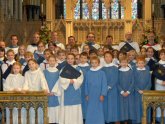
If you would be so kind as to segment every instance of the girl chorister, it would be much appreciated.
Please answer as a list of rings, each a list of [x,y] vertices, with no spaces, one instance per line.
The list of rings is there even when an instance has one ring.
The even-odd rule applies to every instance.
[[[21,91],[23,87],[24,82],[24,78],[21,74],[20,71],[21,73],[21,64],[19,62],[15,62],[12,67],[11,73],[9,75],[6,79],[3,86],[4,91]],[[18,112],[17,108],[14,108],[13,111],[13,122],[14,124],[18,124]],[[10,116],[9,112],[10,114],[8,107],[6,110],[6,124],[9,124],[10,122],[10,118],[9,114]],[[21,116],[21,121],[23,124],[25,123],[24,119],[25,120],[24,114],[23,113]],[[22,112],[24,112],[24,109],[22,109]]]
[[[56,67],[56,60],[55,56],[51,55],[47,60],[48,60],[49,66],[48,68],[44,70],[44,74],[48,84],[49,89],[48,98],[48,111],[49,123],[59,123],[60,108],[59,107],[59,98],[60,92],[56,92],[59,88],[58,89],[59,81],[58,83],[59,76],[59,72],[57,68]]]
[[[3,78],[5,80],[7,78],[11,71],[12,66],[15,61],[14,56],[15,58],[15,54],[13,50],[9,49],[6,54],[7,54],[7,61],[6,62],[2,64],[2,68]]]
[[[28,65],[30,70],[25,73],[25,82],[23,86],[23,90],[26,91],[41,91],[48,92],[48,89],[47,82],[43,73],[40,68],[39,68],[37,63],[36,60],[32,59],[31,59],[28,61]],[[33,108],[31,108],[30,111],[30,123],[34,124],[35,122],[35,113]],[[43,123],[43,112],[41,108],[38,108],[38,112],[40,113],[38,118],[38,122],[41,124]]]

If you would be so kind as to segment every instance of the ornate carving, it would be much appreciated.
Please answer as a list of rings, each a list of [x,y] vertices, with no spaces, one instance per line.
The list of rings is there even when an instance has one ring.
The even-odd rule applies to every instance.
[[[153,122],[155,122],[156,109],[160,107],[162,109],[164,109],[165,107],[165,91],[144,91],[143,96],[143,115],[142,124],[146,124],[147,122],[147,118],[146,120],[147,115],[146,111],[149,107],[153,108],[153,116],[154,114],[153,118],[154,116]]]
[[[21,120],[21,114],[20,112],[22,108],[26,108],[27,110],[27,122],[29,122],[29,110],[31,107],[35,109],[36,112],[39,107],[41,107],[43,109],[44,117],[44,124],[47,124],[48,122],[47,112],[48,100],[47,94],[43,92],[28,92],[24,93],[18,92],[0,92],[0,107],[3,111],[7,106],[10,110],[10,119],[12,119],[12,112],[14,107],[18,108],[19,116],[19,123]],[[2,122],[4,122],[4,113],[2,113],[3,115]],[[37,119],[38,121],[37,117],[35,120]],[[37,116],[38,118],[38,113]]]

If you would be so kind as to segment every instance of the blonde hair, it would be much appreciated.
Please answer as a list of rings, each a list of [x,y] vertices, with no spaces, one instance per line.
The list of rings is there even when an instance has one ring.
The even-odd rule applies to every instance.
[[[23,66],[18,62],[14,62],[12,66],[11,73],[14,74],[13,68],[15,67],[13,66],[19,66],[20,68],[20,72],[18,72],[22,74],[21,67]]]

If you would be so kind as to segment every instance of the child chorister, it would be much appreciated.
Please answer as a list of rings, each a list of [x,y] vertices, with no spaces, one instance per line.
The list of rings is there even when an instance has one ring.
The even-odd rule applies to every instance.
[[[54,87],[58,87],[55,89],[59,90],[57,88],[59,87],[55,85],[58,85],[59,73],[58,69],[56,67],[56,60],[55,56],[51,55],[48,59],[49,66],[45,71],[44,69],[44,74],[48,84],[49,90],[50,92],[48,94],[48,111],[49,123],[59,123],[59,117],[60,111],[59,104],[58,95],[60,95],[60,93],[56,92],[52,89],[54,89]]]
[[[141,123],[143,110],[142,107],[142,98],[143,90],[150,90],[151,86],[151,75],[149,69],[148,70],[145,66],[145,57],[141,56],[138,56],[136,59],[137,63],[136,68],[134,70],[134,78],[135,84],[134,82],[135,88],[135,100],[136,100],[135,104],[136,108],[135,106],[136,116],[136,123]]]
[[[155,85],[155,90],[162,91],[164,91],[165,89],[165,49],[163,49],[159,51],[159,56],[160,60],[156,65],[154,70],[153,73],[156,78]],[[159,108],[158,107],[156,113],[157,121],[161,123],[164,123],[162,122],[161,121],[161,116],[162,118],[161,113],[161,109]],[[164,113],[164,119],[165,117],[165,111]]]
[[[88,72],[86,73],[85,78],[85,93],[87,101],[87,105],[86,118],[85,124],[104,124],[105,118],[104,120],[103,105],[104,97],[106,96],[107,92],[107,81],[105,73],[101,70],[101,66],[99,65],[100,63],[100,59],[97,57],[95,56],[90,58],[91,66],[92,66]]]
[[[75,55],[71,53],[70,52],[67,56],[67,63],[63,68],[61,71],[59,81],[61,89],[61,116],[59,124],[83,124],[82,110],[81,105],[81,90],[80,88],[83,82],[83,75],[79,67],[76,66],[78,65],[74,65],[75,59]]]
[[[46,49],[45,48],[44,55],[45,60],[40,64],[40,68],[43,70],[44,70],[49,67],[48,60],[50,55],[53,55],[52,51],[48,49]]]
[[[45,58],[44,57],[45,43],[41,41],[39,41],[37,45],[37,49],[34,53],[34,57],[38,64],[41,64],[44,60]]]
[[[111,52],[108,51],[104,53],[104,57],[105,63],[103,66],[102,70],[105,72],[107,80],[108,89],[107,96],[105,96],[104,103],[104,110],[105,122],[107,123],[114,122],[118,122],[119,120],[119,95],[117,87],[118,81],[118,67],[113,63],[112,62],[113,60],[113,56]]]
[[[7,61],[6,62],[2,64],[2,68],[3,78],[5,80],[7,78],[11,71],[12,66],[15,61],[14,56],[15,58],[15,54],[13,50],[9,49],[6,54],[7,54]]]
[[[86,52],[82,52],[80,55],[80,63],[78,65],[81,69],[83,73],[84,79],[85,82],[85,76],[87,72],[90,68],[90,67],[88,63],[88,54]],[[86,114],[87,102],[85,98],[85,84],[83,81],[83,84],[81,86],[81,93],[82,105],[83,119],[85,119]]]
[[[26,91],[41,91],[48,92],[48,89],[47,82],[43,73],[40,68],[39,68],[37,63],[36,60],[32,59],[31,59],[28,61],[28,65],[30,70],[25,73],[25,82],[23,86],[23,90]],[[35,122],[35,113],[32,107],[30,110],[30,123],[34,124]],[[43,122],[43,112],[41,108],[38,108],[38,112],[40,113],[38,119],[39,124],[42,124]]]
[[[25,61],[22,66],[22,75],[24,76],[27,71],[29,70],[28,61],[31,59],[33,59],[33,53],[32,53],[28,51],[29,52],[26,52],[24,56],[25,56]]]
[[[17,62],[15,62],[12,67],[11,73],[9,75],[6,79],[3,86],[4,91],[21,91],[23,87],[24,81],[24,77],[20,74],[21,70],[21,64]],[[13,122],[14,124],[18,124],[18,112],[17,108],[14,108],[13,111]],[[8,108],[6,108],[6,124],[9,124],[10,122],[10,118],[9,114],[10,116],[9,112],[10,113]],[[21,115],[21,122],[24,124],[23,122],[24,118],[23,117],[25,116]]]
[[[120,59],[120,65],[121,67],[119,69],[119,74],[118,81],[119,79],[118,85],[118,89],[120,94],[119,98],[120,110],[120,119],[121,121],[131,123],[133,119],[134,121],[135,119],[135,114],[134,97],[134,79],[133,70],[128,67],[128,59],[125,57],[124,57]]]

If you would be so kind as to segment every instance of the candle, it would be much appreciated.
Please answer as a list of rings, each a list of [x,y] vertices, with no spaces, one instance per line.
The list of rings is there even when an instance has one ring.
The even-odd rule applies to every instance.
[[[43,14],[43,2],[41,5],[41,14]]]
[[[154,4],[152,4],[152,13],[154,13]]]

